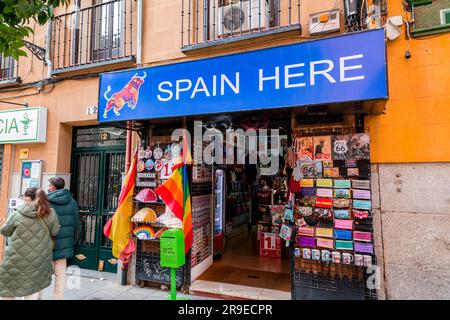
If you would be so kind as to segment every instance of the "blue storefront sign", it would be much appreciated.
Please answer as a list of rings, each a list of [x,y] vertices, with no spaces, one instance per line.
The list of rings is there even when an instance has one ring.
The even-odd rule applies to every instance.
[[[275,108],[290,107],[388,98],[386,60],[386,50],[384,30],[374,30],[254,51],[174,64],[101,74],[100,79],[98,121],[102,122],[147,119]]]

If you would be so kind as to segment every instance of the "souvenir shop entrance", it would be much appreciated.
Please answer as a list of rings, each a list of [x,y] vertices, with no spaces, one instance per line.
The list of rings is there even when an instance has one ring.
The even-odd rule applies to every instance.
[[[329,107],[299,108],[282,110],[187,118],[170,121],[143,122],[142,137],[137,173],[136,194],[148,198],[153,196],[151,191],[163,183],[170,175],[170,162],[180,150],[176,150],[170,136],[175,129],[188,128],[194,142],[191,149],[194,161],[191,167],[191,183],[193,234],[193,246],[187,258],[188,263],[178,270],[178,286],[198,295],[211,294],[239,298],[306,299],[310,298],[359,299],[376,298],[376,292],[366,287],[367,269],[375,263],[372,228],[370,180],[370,138],[364,127],[363,116],[355,113],[343,114],[339,105]],[[159,236],[166,228],[177,227],[177,222],[169,217],[165,206],[154,194],[151,202],[135,197],[136,213],[132,220],[136,225],[137,244],[136,261],[136,278],[140,285],[169,284],[169,272],[159,266]],[[266,140],[269,157],[276,137],[279,141],[278,150],[282,150],[276,160],[276,167],[259,157],[257,163],[252,163],[250,157],[253,150],[247,144],[244,164],[237,159],[230,163],[230,153],[239,154],[239,147],[227,141],[226,132],[256,132],[256,148],[260,151]],[[222,154],[224,162],[212,163],[204,160],[209,153],[217,161]],[[201,132],[203,143],[195,144],[195,134]],[[223,148],[217,147],[214,141],[223,141]],[[199,151],[203,158],[197,163]]]
[[[141,141],[137,166],[134,224],[138,247],[135,256],[136,278],[139,283],[169,283],[169,271],[159,265],[159,237],[165,228],[180,228],[180,223],[158,198],[155,189],[171,176],[171,163],[181,155],[180,145],[172,143],[171,135],[175,129],[187,128],[195,140],[191,150],[194,158],[189,174],[192,211],[193,246],[186,258],[187,264],[178,270],[177,284],[194,292],[255,299],[264,298],[338,298],[363,299],[376,297],[373,289],[367,285],[368,270],[375,264],[372,228],[370,177],[370,140],[361,115],[382,110],[387,99],[386,46],[384,30],[372,30],[263,49],[172,64],[101,74],[99,88],[99,123],[133,123]],[[245,138],[251,140],[245,133],[252,129],[257,142],[250,148],[241,148],[241,155],[254,162],[223,161],[233,151],[239,154],[239,148],[225,143],[224,134],[229,129],[242,131]],[[196,155],[206,153],[222,160],[210,162],[196,161]],[[284,151],[277,155],[258,152],[264,147]],[[277,130],[278,140],[272,141],[272,129]],[[264,135],[271,138],[260,142]]]

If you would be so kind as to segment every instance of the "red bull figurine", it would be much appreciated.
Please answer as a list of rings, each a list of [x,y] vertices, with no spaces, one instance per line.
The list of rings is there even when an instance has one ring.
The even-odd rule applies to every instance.
[[[120,91],[113,94],[108,98],[108,94],[111,90],[110,84],[104,94],[104,97],[107,101],[107,103],[103,116],[106,119],[108,115],[108,112],[112,109],[116,116],[120,116],[119,111],[127,104],[131,109],[135,109],[136,105],[137,105],[140,87],[144,82],[144,80],[147,76],[146,72],[143,72],[143,76],[139,76],[137,72],[124,87]]]

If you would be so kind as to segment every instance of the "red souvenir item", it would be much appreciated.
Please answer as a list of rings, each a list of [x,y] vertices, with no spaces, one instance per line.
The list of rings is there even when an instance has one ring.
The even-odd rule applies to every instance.
[[[332,199],[330,198],[316,198],[315,206],[321,208],[332,208]]]
[[[264,257],[277,258],[281,258],[281,250],[282,242],[280,237],[277,234],[264,232],[260,234],[260,256]]]
[[[289,192],[294,193],[300,193],[302,189],[301,190],[300,182],[294,180],[293,176],[291,176],[289,184]]]
[[[355,219],[366,219],[370,218],[370,213],[369,211],[361,210],[354,210],[356,209],[352,210],[352,214]]]

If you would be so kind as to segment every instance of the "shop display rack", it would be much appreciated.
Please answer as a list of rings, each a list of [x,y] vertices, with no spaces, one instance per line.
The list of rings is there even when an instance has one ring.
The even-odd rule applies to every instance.
[[[136,281],[139,286],[143,286],[148,285],[153,286],[170,285],[170,272],[169,268],[163,268],[160,264],[160,243],[159,239],[144,240],[136,239]],[[145,208],[149,208],[153,209],[158,217],[166,212],[166,205],[159,199],[155,202],[150,203],[136,201],[133,196],[134,211],[137,212],[141,209]],[[144,188],[148,188],[155,189],[163,183],[160,172],[155,172],[154,169],[149,171],[154,173],[154,177],[138,177],[138,181],[149,182],[154,181],[154,186],[136,186],[135,195]],[[184,291],[188,291],[186,286],[189,282],[188,276],[189,274],[189,265],[187,264],[177,270],[177,287]],[[164,150],[170,146],[170,136],[157,136],[150,139],[150,149],[153,150],[158,146]],[[135,223],[135,226],[150,225],[157,232],[166,226],[155,221],[156,222]],[[190,258],[187,255],[186,259]]]

